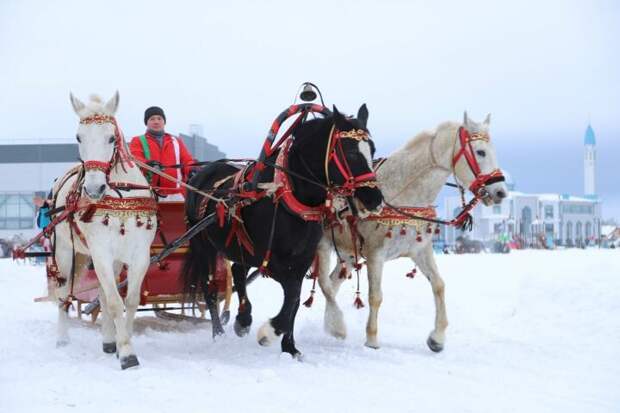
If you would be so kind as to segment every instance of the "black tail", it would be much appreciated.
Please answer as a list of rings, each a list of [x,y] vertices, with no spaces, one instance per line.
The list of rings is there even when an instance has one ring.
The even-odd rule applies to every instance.
[[[184,295],[189,302],[195,302],[198,294],[199,297],[204,292],[209,280],[209,274],[213,274],[215,268],[217,251],[205,237],[202,232],[190,239],[188,251],[185,258],[182,274],[184,291]]]

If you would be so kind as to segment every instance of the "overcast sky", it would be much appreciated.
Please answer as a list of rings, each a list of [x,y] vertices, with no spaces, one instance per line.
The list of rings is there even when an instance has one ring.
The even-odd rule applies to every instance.
[[[128,137],[143,132],[143,110],[150,105],[160,105],[166,111],[170,133],[187,132],[190,123],[203,124],[206,137],[230,156],[255,156],[274,117],[291,102],[300,83],[307,80],[318,84],[328,102],[351,114],[365,101],[371,110],[369,124],[381,155],[387,155],[416,133],[446,120],[461,120],[464,108],[477,120],[492,112],[492,136],[497,146],[501,166],[509,170],[522,191],[569,192],[579,195],[583,192],[582,151],[583,135],[589,120],[596,131],[599,157],[598,192],[606,199],[605,214],[620,217],[620,192],[616,177],[620,160],[620,50],[620,1],[442,1],[255,1],[197,2],[183,1],[0,1],[0,139],[66,138],[74,135],[77,123],[68,99],[69,90],[85,100],[94,91],[108,99],[117,88],[122,96],[118,118]]]

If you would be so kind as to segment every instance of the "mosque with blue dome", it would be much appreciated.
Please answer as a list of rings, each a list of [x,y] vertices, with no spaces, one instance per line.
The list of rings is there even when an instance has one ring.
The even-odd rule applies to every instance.
[[[523,246],[553,247],[558,246],[572,247],[594,245],[601,235],[601,200],[596,194],[596,140],[593,128],[588,124],[584,136],[584,190],[581,196],[549,193],[537,194],[518,192],[510,174],[504,171],[509,192],[508,196],[500,205],[486,206],[479,206],[473,210],[474,226],[472,232],[465,234],[453,228],[448,228],[445,233],[445,242],[452,246],[459,235],[467,235],[473,239],[488,241],[502,239],[516,242]],[[460,198],[456,196],[445,198],[445,210],[456,215],[461,207]]]

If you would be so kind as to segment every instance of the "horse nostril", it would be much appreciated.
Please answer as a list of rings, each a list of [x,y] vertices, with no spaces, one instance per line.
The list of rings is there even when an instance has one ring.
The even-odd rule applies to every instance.
[[[105,189],[105,184],[103,184],[99,187],[99,191],[97,192],[102,193]]]
[[[506,193],[502,190],[498,190],[500,191],[497,191],[496,196],[501,199],[505,198],[506,197]]]

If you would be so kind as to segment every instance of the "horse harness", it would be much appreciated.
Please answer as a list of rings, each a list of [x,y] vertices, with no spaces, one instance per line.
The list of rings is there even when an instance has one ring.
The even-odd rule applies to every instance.
[[[323,188],[328,193],[323,205],[312,206],[304,204],[295,196],[291,175],[296,175],[289,168],[289,159],[294,139],[291,127],[278,143],[279,148],[263,150],[270,155],[274,154],[278,151],[275,162],[271,164],[263,156],[263,160],[246,166],[234,174],[224,178],[214,184],[214,189],[219,189],[226,184],[230,185],[229,193],[237,200],[230,204],[217,203],[216,208],[217,221],[221,229],[224,225],[227,216],[232,221],[230,230],[226,238],[227,248],[235,238],[239,246],[244,248],[250,255],[254,256],[254,247],[240,216],[243,208],[266,197],[272,197],[275,207],[267,250],[260,269],[264,275],[268,274],[268,270],[275,227],[275,216],[280,203],[289,212],[303,220],[317,223],[335,219],[336,215],[333,200],[337,196],[352,196],[355,190],[362,187],[376,187],[376,176],[374,171],[354,176],[344,154],[342,139],[352,139],[358,141],[369,141],[368,132],[360,129],[340,131],[334,125],[330,131],[324,164],[326,175],[327,185],[310,179],[305,179]],[[255,190],[251,184],[255,179],[256,174],[262,171],[267,165],[274,168],[273,182],[256,185]],[[329,172],[330,161],[334,164],[343,177],[345,182],[341,185],[334,184]],[[199,208],[199,218],[206,214],[209,199],[202,198]]]

